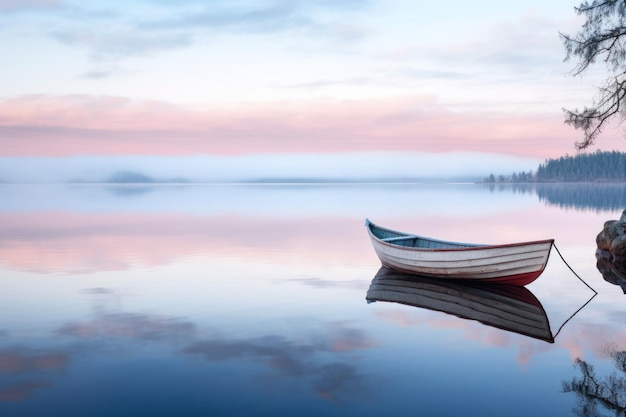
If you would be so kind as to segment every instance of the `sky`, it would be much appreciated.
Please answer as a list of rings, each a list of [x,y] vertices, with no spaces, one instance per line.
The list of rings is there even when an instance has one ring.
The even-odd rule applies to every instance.
[[[578,2],[570,0],[487,1],[331,0],[177,0],[77,1],[65,0],[0,0],[0,52],[4,56],[0,70],[0,176],[0,180],[19,176],[14,166],[51,167],[53,172],[96,163],[105,170],[122,164],[126,170],[161,160],[183,167],[193,157],[222,167],[234,177],[284,175],[320,175],[322,167],[310,174],[312,166],[348,167],[354,175],[379,175],[371,166],[396,166],[398,176],[407,175],[407,167],[436,159],[436,167],[426,167],[432,175],[442,175],[450,166],[467,167],[466,173],[479,174],[506,166],[512,171],[534,169],[541,160],[576,153],[574,145],[582,133],[564,124],[563,108],[579,108],[590,103],[602,75],[602,65],[581,78],[570,75],[575,62],[564,62],[564,49],[558,33],[576,33],[584,21],[573,11]],[[606,130],[592,149],[621,150],[626,144],[617,125]],[[398,159],[414,158],[415,163],[397,163]],[[54,177],[47,167],[38,174]]]

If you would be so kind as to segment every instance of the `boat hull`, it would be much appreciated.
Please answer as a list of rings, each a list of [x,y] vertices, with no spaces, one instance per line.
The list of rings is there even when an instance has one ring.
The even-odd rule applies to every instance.
[[[480,282],[504,283],[521,286],[529,284],[540,276],[547,263],[554,240],[547,240],[499,245],[477,245],[443,241],[386,229],[367,221],[368,232],[375,252],[383,265],[398,271],[413,274],[448,279],[457,279]],[[419,242],[419,247],[400,245],[414,239]]]

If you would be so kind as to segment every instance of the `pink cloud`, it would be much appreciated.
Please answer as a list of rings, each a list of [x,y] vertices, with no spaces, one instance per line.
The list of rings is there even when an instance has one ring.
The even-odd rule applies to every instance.
[[[164,102],[131,100],[123,97],[76,95],[57,96],[29,95],[0,101],[0,156],[66,156],[86,154],[120,155],[125,154],[185,155],[192,154],[234,154],[276,152],[326,152],[404,150],[428,152],[464,151],[501,153],[541,158],[558,156],[573,151],[578,132],[563,124],[560,112],[552,114],[513,114],[476,110],[463,112],[453,111],[438,103],[431,97],[395,98],[355,101],[323,100],[295,103],[250,104],[208,109],[190,109]],[[609,134],[602,143],[613,143],[615,138]]]

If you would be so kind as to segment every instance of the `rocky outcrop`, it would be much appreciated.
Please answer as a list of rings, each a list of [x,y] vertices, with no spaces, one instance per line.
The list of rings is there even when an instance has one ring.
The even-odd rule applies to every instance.
[[[596,257],[599,259],[604,259],[622,264],[626,264],[626,211],[625,209],[619,220],[610,220],[604,223],[603,229],[596,237],[597,248]]]
[[[603,229],[596,237],[597,248],[596,252],[597,264],[597,268],[601,273],[605,281],[620,286],[626,295],[626,210],[624,210],[619,220],[610,220],[604,223]]]

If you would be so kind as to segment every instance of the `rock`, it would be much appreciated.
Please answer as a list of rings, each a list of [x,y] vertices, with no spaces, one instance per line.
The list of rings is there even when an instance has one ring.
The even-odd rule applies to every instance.
[[[597,263],[597,267],[606,281],[620,286],[626,295],[626,210],[624,210],[619,221],[611,220],[605,222],[602,230],[596,237],[597,248],[596,253]]]
[[[612,239],[609,235],[608,231],[612,224],[616,223],[618,222],[614,220],[604,222],[604,226],[602,230],[596,237],[597,248],[604,250],[609,250]]]
[[[611,253],[607,250],[602,249],[598,248],[596,251],[595,255],[597,260],[604,260],[609,261],[613,259],[613,257]]]
[[[613,256],[614,261],[622,261],[623,264],[626,259],[626,234],[621,234],[612,241],[610,246],[609,251]]]
[[[604,223],[603,230],[597,235],[596,239],[597,247],[604,250],[611,251],[613,254],[612,250],[615,241],[626,234],[626,221],[619,221],[611,220]],[[620,244],[626,243],[625,241]],[[624,217],[624,214],[621,215]]]

